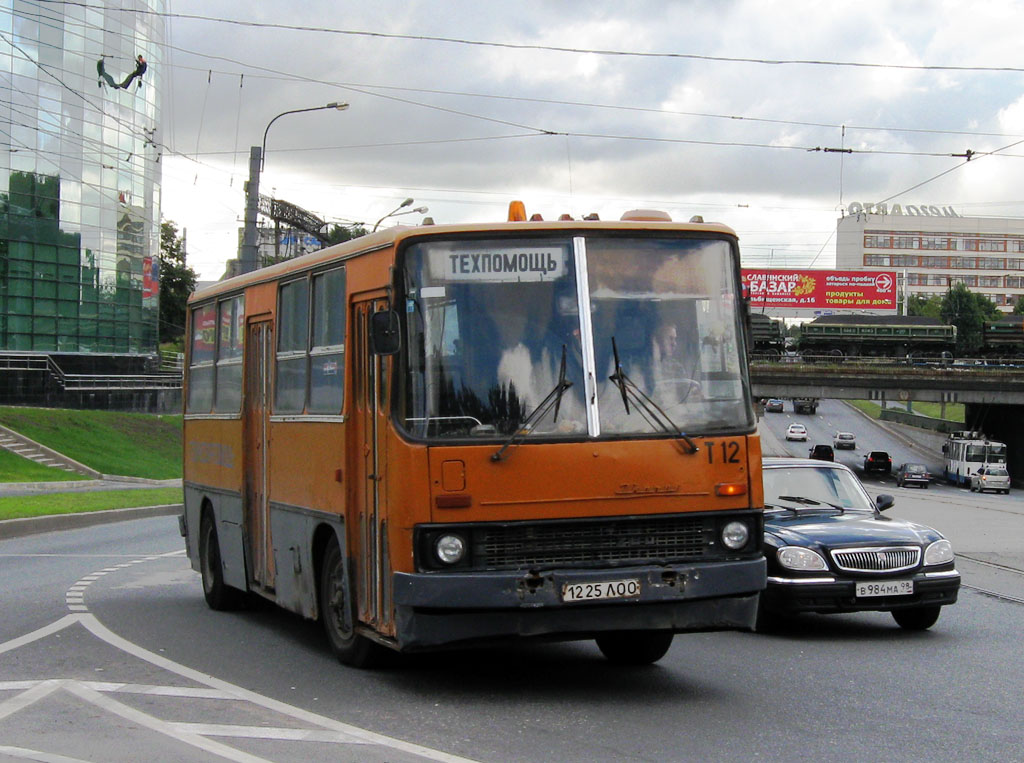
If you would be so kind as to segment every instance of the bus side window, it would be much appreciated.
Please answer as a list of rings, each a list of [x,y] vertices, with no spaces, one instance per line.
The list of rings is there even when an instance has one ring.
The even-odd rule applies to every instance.
[[[310,352],[310,388],[309,413],[338,414],[342,411],[344,390],[345,337],[346,323],[346,288],[344,267],[313,276],[312,325],[312,346]]]
[[[214,409],[217,413],[236,413],[240,410],[242,381],[242,357],[244,322],[244,295],[239,295],[219,303],[219,320]]]
[[[187,407],[188,413],[209,413],[212,407],[214,392],[214,356],[216,333],[216,305],[212,303],[194,308],[192,312],[189,381]]]
[[[279,294],[278,323],[278,341],[275,378],[274,409],[276,413],[301,413],[304,407],[306,394],[308,326],[309,279],[303,278],[282,285]]]

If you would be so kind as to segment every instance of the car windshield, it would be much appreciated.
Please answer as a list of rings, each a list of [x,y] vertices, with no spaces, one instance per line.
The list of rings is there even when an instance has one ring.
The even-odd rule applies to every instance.
[[[926,470],[924,466],[920,464],[910,464],[905,467],[905,471],[909,473],[924,473]]]
[[[789,467],[767,467],[763,471],[764,496],[766,507],[789,508],[805,503],[792,501],[795,496],[841,507],[848,510],[874,512],[873,504],[855,476],[846,469],[810,466],[793,466]]]
[[[1001,468],[991,468],[986,469],[986,474],[993,476],[999,476],[1001,477],[1008,476],[1008,470]]]
[[[845,440],[849,439],[853,439],[853,435],[848,433],[839,433],[838,438],[839,439]]]

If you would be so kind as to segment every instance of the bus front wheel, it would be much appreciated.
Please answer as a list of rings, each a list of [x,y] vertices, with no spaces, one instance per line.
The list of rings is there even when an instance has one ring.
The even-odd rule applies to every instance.
[[[236,609],[242,604],[244,597],[243,592],[226,584],[223,578],[223,572],[216,526],[211,512],[207,511],[203,513],[200,526],[199,550],[201,575],[205,600],[212,610],[225,611]]]
[[[621,665],[647,665],[658,661],[669,651],[674,635],[671,631],[618,631],[597,636],[595,640],[599,649],[610,662]]]
[[[320,599],[320,615],[331,649],[341,663],[358,668],[372,668],[379,660],[382,648],[368,639],[356,633],[356,610],[353,599],[349,594],[353,587],[346,585],[345,563],[336,539],[332,539],[325,551],[321,571],[319,591]]]

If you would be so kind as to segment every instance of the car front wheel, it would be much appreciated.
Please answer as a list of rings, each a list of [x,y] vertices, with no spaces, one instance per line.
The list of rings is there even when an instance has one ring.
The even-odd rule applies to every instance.
[[[903,629],[912,630],[925,630],[934,625],[938,618],[941,610],[941,606],[920,606],[893,610],[892,615],[897,624]]]
[[[609,661],[616,664],[637,666],[651,664],[661,659],[670,648],[673,638],[672,631],[620,631],[597,636],[595,640],[599,649]]]

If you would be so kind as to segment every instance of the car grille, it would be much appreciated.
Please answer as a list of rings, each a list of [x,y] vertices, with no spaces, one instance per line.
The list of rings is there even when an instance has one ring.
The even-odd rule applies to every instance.
[[[892,572],[913,569],[918,565],[921,553],[920,547],[914,546],[903,546],[901,547],[887,547],[853,548],[831,551],[832,559],[838,568],[846,572]]]
[[[474,567],[491,570],[518,569],[546,566],[598,563],[615,563],[653,559],[678,560],[703,558],[710,550],[708,541],[714,539],[714,525],[711,519],[699,517],[674,517],[662,519],[639,519],[592,521],[567,523],[498,525],[481,528],[474,544]]]

